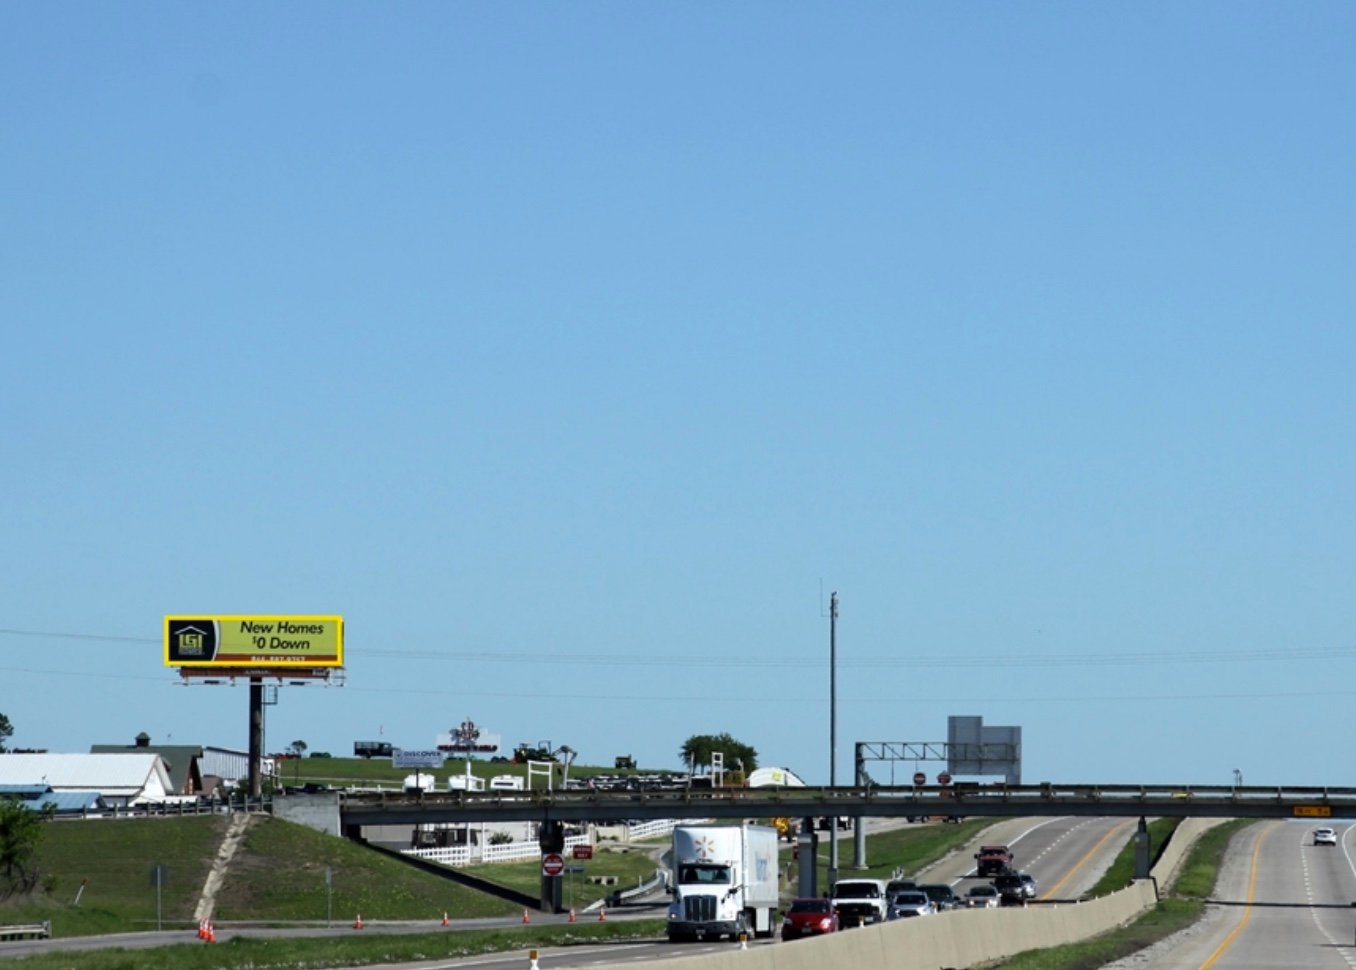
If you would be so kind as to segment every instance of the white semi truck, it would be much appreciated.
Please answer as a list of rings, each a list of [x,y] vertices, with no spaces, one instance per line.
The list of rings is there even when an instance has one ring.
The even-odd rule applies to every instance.
[[[745,824],[741,825],[686,825],[674,827],[672,859],[673,879],[671,888],[674,898],[668,909],[667,934],[670,941],[727,936],[737,940],[741,935],[770,936],[775,932],[779,892],[778,879],[778,834],[774,827]]]

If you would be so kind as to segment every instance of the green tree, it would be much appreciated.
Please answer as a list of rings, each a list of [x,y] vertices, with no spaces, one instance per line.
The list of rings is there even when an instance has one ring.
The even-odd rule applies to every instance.
[[[13,727],[6,714],[0,713],[0,753],[6,752],[5,742],[13,735]]]
[[[292,754],[299,758],[303,757],[308,748],[307,743],[303,740],[294,740],[289,747]]]
[[[680,750],[680,756],[693,772],[709,770],[713,753],[721,752],[726,770],[741,770],[747,774],[757,769],[757,753],[755,748],[737,740],[727,733],[715,735],[693,735],[684,742]]]
[[[31,891],[38,885],[39,875],[36,858],[44,831],[41,823],[50,816],[50,811],[40,812],[30,809],[14,798],[0,799],[0,900]]]

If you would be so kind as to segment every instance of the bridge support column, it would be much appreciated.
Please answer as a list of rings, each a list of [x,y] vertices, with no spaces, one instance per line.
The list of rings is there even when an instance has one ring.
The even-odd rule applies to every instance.
[[[1137,829],[1134,837],[1135,847],[1135,858],[1134,879],[1147,879],[1150,875],[1151,846],[1145,818],[1141,817],[1138,822]]]
[[[853,854],[853,869],[863,870],[868,868],[866,849],[865,816],[858,816],[854,819]],[[856,745],[855,756],[855,785],[866,791],[871,782],[865,768],[865,760],[861,742]]]
[[[817,887],[817,847],[818,837],[814,827],[814,819],[809,816],[801,820],[801,827],[797,837],[797,850],[799,865],[798,897],[815,897],[819,895]]]

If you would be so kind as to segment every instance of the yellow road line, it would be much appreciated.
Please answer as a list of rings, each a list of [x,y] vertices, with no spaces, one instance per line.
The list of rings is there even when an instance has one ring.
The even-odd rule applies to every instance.
[[[1126,820],[1114,826],[1091,848],[1087,851],[1060,881],[1046,892],[1041,898],[1046,899],[1054,897],[1064,884],[1075,875],[1081,867],[1085,865],[1099,849],[1120,830],[1131,824],[1132,820]]]
[[[1249,921],[1255,898],[1255,890],[1258,873],[1258,860],[1262,844],[1276,826],[1272,826],[1262,833],[1257,840],[1252,857],[1252,867],[1249,880],[1246,904],[1241,920],[1201,967],[1200,970],[1208,970],[1223,954],[1230,947]]]

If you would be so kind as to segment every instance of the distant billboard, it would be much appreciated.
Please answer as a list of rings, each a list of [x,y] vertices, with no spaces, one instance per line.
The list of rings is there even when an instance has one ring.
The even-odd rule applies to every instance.
[[[446,753],[437,749],[413,751],[415,750],[394,749],[392,753],[392,767],[397,768],[417,768],[421,767],[436,768],[443,767],[446,757]]]
[[[219,616],[166,616],[164,630],[164,657],[166,666],[185,668],[331,668],[343,666],[343,620],[337,616],[291,615]]]

